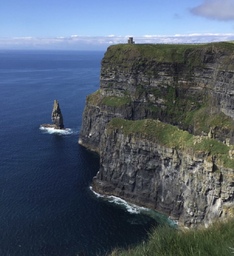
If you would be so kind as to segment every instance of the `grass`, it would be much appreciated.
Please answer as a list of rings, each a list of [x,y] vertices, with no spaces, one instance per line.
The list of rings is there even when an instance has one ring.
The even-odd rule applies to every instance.
[[[113,118],[107,126],[107,130],[110,134],[113,130],[119,129],[125,136],[131,135],[136,136],[140,139],[146,139],[157,143],[163,146],[170,148],[174,148],[186,151],[191,154],[203,155],[209,157],[210,160],[215,158],[217,163],[222,166],[229,168],[233,168],[234,164],[234,159],[230,159],[229,154],[230,147],[217,140],[206,137],[201,137],[195,136],[186,131],[184,131],[175,126],[161,122],[157,120],[148,119],[132,121],[118,118]]]
[[[169,227],[164,227],[156,228],[152,234],[151,233],[148,242],[144,242],[134,248],[130,248],[127,250],[115,249],[111,254],[111,256],[180,256],[226,256],[234,254],[234,220],[231,220],[225,223],[216,223],[206,229],[204,228],[197,230],[176,230]]]
[[[131,101],[130,97],[126,96],[120,97],[112,96],[108,96],[103,98],[101,103],[107,106],[115,107],[119,107],[131,103]]]
[[[211,113],[212,104],[205,94],[190,94],[185,97],[182,95],[177,96],[180,86],[176,80],[170,84],[166,84],[158,88],[148,88],[148,81],[140,82],[143,84],[137,84],[135,93],[130,96],[117,97],[113,96],[104,97],[97,93],[89,97],[90,101],[100,106],[121,107],[128,104],[141,97],[146,97],[151,94],[157,100],[164,100],[163,104],[166,108],[160,108],[153,102],[149,102],[143,106],[152,117],[162,119],[167,122],[177,125],[186,130],[192,131],[196,134],[201,134],[208,133],[211,128],[216,128],[217,134],[221,134],[223,141],[225,136],[228,138],[234,131],[234,123],[231,117],[229,117],[222,113]],[[186,69],[191,79],[192,75],[187,70],[204,65],[205,56],[217,55],[216,57],[222,56],[222,63],[219,63],[219,69],[226,70],[233,63],[234,57],[234,44],[231,42],[218,42],[220,43],[200,44],[122,44],[110,46],[105,54],[103,61],[104,65],[108,65],[106,70],[110,67],[117,70],[122,69],[128,68],[127,72],[137,72],[140,70],[151,78],[157,76],[157,63],[163,62],[168,62],[172,65],[176,65],[181,62]],[[110,83],[109,89],[115,86]]]
[[[127,67],[134,64],[134,68],[139,67],[146,65],[145,60],[150,61],[154,60],[159,63],[165,62],[170,63],[184,63],[186,62],[189,67],[202,66],[204,59],[204,53],[223,52],[227,53],[227,64],[230,64],[230,54],[233,54],[234,50],[234,44],[227,42],[218,42],[220,43],[198,44],[132,44],[134,45],[126,44],[121,44],[110,46],[104,56],[103,63],[114,63],[116,66],[120,63],[123,67],[123,64]]]
[[[131,100],[129,96],[127,95],[122,96],[124,97],[110,96],[102,96],[100,90],[99,90],[91,94],[87,97],[87,102],[92,105],[104,105],[112,107],[120,107],[128,104],[131,103]]]
[[[234,122],[232,118],[227,116],[223,112],[214,113],[212,114],[209,106],[202,106],[192,98],[184,99],[176,98],[174,88],[169,86],[165,97],[166,110],[164,110],[164,117],[170,118],[170,123],[179,124],[185,130],[192,127],[193,132],[196,134],[208,134],[211,128],[218,134],[220,133],[227,134],[227,139],[230,134],[234,132]],[[216,140],[211,141],[211,139],[203,139],[201,143],[195,145],[191,135],[187,132],[181,130],[176,127],[157,122],[156,120],[143,121],[143,120],[136,121],[130,125],[130,129],[128,129],[128,121],[117,121],[123,125],[125,131],[143,134],[147,133],[147,135],[157,139],[160,144],[170,147],[181,148],[189,148],[190,151],[199,152],[203,152],[208,155],[218,156],[218,159],[221,165],[228,167],[233,167],[234,165],[233,161],[228,156],[229,147]],[[117,108],[131,104],[131,97],[126,94],[121,97],[113,96],[103,96],[100,89],[94,93],[88,96],[87,100],[89,104],[97,106],[107,106]],[[149,102],[145,107],[149,110],[157,115],[160,115],[160,109]],[[149,92],[155,96],[160,93],[158,89],[155,89]],[[139,95],[143,89],[139,86]],[[111,123],[117,125],[116,120]]]
[[[216,113],[211,114],[210,107],[208,106],[201,106],[201,107],[197,109],[194,111],[187,112],[185,118],[184,122],[188,125],[190,124],[194,126],[198,133],[205,132],[209,132],[209,128],[212,127],[219,127],[223,129],[228,130],[233,132],[234,130],[234,122],[232,118],[227,116],[223,113],[222,112]]]
[[[178,45],[168,44],[137,44],[133,45],[123,44],[121,45],[116,45],[109,47],[107,53],[105,54],[105,58],[116,59],[114,60],[118,62],[124,59],[132,60],[136,59],[140,57],[143,57],[147,59],[155,59],[159,62],[175,62],[173,61],[182,62],[184,59],[184,54],[185,50],[192,50],[196,48],[200,48],[202,46],[198,45],[194,45],[182,44]]]
[[[143,95],[152,94],[155,98],[159,99],[163,99],[166,108],[163,111],[163,115],[165,119],[169,119],[171,123],[176,124],[180,124],[180,126],[187,130],[191,126],[196,133],[197,134],[208,133],[211,127],[216,129],[219,133],[221,131],[227,134],[232,134],[234,131],[234,122],[232,118],[228,116],[221,112],[215,111],[212,112],[212,103],[208,102],[210,101],[202,95],[198,95],[196,96],[192,95],[184,97],[178,97],[176,94],[176,88],[172,86],[167,85],[166,88],[161,88],[161,90],[157,88],[145,88],[141,85],[138,85],[136,92],[136,94],[139,98]],[[149,102],[147,108],[159,116],[160,109]]]
[[[94,105],[98,105],[100,103],[101,99],[101,95],[100,90],[97,90],[97,91],[89,95],[88,95],[86,100],[89,104]]]

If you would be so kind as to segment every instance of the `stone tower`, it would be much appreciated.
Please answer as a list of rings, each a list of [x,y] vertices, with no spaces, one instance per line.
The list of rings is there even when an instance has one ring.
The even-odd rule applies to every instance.
[[[136,42],[133,41],[133,37],[129,37],[128,42],[128,44],[134,44]]]

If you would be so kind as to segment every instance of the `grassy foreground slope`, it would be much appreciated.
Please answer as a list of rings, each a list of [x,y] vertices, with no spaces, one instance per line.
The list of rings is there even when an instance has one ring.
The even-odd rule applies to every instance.
[[[165,227],[157,228],[150,236],[149,241],[143,243],[134,248],[130,248],[127,250],[121,250],[117,249],[112,252],[110,256],[223,256],[234,255],[234,220],[230,220],[229,222],[223,223],[216,223],[208,228],[204,228],[199,230],[176,230],[169,227]]]

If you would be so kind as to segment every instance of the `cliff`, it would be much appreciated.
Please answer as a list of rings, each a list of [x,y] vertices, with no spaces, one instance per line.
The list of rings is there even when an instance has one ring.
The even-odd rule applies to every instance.
[[[100,171],[94,179],[93,185],[94,189],[102,193],[118,195],[132,202],[147,206],[169,215],[184,225],[191,226],[212,222],[215,218],[233,215],[234,206],[233,195],[234,153],[234,68],[233,62],[234,54],[234,43],[216,43],[204,45],[117,45],[109,47],[102,61],[100,81],[100,89],[87,97],[79,143],[100,154]]]

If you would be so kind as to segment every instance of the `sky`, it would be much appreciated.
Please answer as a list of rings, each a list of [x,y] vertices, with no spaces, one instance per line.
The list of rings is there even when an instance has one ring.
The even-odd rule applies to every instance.
[[[120,43],[126,43],[129,36],[133,36],[136,43],[198,43],[234,40],[234,0],[5,0],[0,0],[0,49],[51,49],[74,50],[104,50],[110,45]]]

